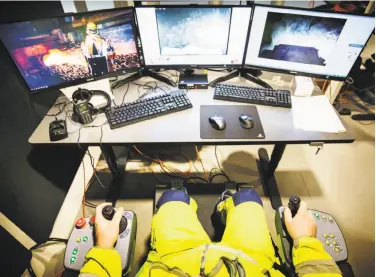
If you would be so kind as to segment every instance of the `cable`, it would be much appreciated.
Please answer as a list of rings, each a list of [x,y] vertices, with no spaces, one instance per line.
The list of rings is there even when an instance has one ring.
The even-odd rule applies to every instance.
[[[170,165],[169,165],[164,161],[158,158],[154,158],[141,152],[136,146],[133,146],[136,152],[151,161],[150,169],[157,180],[162,183],[171,183],[163,180],[158,177],[157,177],[156,173],[154,169],[154,165],[157,164],[159,165],[162,172],[166,175],[170,177],[180,179],[184,181],[184,183],[188,182],[190,180],[196,179],[204,181],[205,183],[209,182],[205,179],[197,176],[187,177],[182,177],[185,175],[189,173],[191,169],[191,165],[190,161],[188,157],[182,153],[177,153],[177,154],[182,156],[190,163],[190,167],[188,171],[183,172],[180,170]],[[161,153],[161,155],[165,154],[167,152],[166,151]]]
[[[215,157],[219,168],[224,174],[224,171],[220,164],[217,154],[217,145],[215,145]]]
[[[205,179],[208,179],[208,177],[206,173],[206,171],[201,158],[197,147],[195,144],[195,148],[197,157],[199,160],[203,169],[203,172]]]
[[[225,172],[221,166],[218,158],[217,151],[217,145],[215,145],[215,156],[218,166],[218,167],[222,172],[226,178],[230,181],[231,180]]]
[[[190,178],[186,178],[183,183],[185,185],[188,181],[193,180],[197,180],[195,179],[199,180],[203,181],[203,182],[208,184],[209,183],[206,179],[199,177],[188,177]]]
[[[44,246],[46,244],[50,242],[63,243],[67,243],[68,241],[67,239],[55,238],[50,238],[46,241],[41,243],[37,243],[29,249],[31,250],[29,251],[33,251]]]
[[[86,149],[86,151],[83,149],[81,147],[79,143],[81,131],[81,127],[78,131],[79,131],[77,142],[77,144],[80,150],[86,154],[88,154],[90,158],[92,168],[95,176],[98,181],[103,188],[106,189],[106,188],[102,183],[97,174],[99,174],[98,173],[94,165],[94,159],[91,154],[89,150],[90,149]],[[97,126],[95,127],[100,127],[98,126]]]
[[[214,175],[210,177],[209,182],[212,183],[212,181],[215,177],[219,176],[223,176],[228,180],[226,181],[230,181],[230,180],[226,174],[222,173],[216,173],[218,174],[214,174]]]
[[[125,96],[127,95],[130,85],[130,83],[128,83],[127,88],[123,96],[121,104],[124,104]]]
[[[96,208],[98,205],[92,203],[87,200],[85,201],[85,205],[92,208]]]
[[[55,117],[61,114],[64,110],[66,106],[70,103],[72,102],[61,102],[59,103],[58,103],[51,105],[51,107],[56,106],[57,106],[59,111],[57,113],[53,114],[46,114],[46,116],[53,117]],[[63,108],[61,110],[60,105],[63,104],[64,104]]]
[[[84,178],[83,187],[83,196],[82,203],[83,215],[84,219],[86,217],[85,214],[85,205],[84,205],[86,201],[86,186],[85,188],[86,184],[86,173],[84,161],[84,155],[83,158],[80,154],[82,160],[83,170],[83,180]],[[81,155],[81,152],[80,153]]]

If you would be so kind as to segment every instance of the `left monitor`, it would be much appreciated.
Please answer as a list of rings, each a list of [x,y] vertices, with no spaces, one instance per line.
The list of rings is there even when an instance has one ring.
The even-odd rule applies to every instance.
[[[134,12],[132,8],[126,8],[69,15],[0,25],[0,38],[15,63],[27,85],[32,92],[54,88],[61,88],[117,74],[137,71],[140,67],[140,59],[136,41]]]

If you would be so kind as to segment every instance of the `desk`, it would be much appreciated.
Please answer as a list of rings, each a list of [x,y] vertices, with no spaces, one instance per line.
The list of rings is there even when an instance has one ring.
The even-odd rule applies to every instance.
[[[149,144],[183,144],[206,145],[250,145],[275,144],[270,160],[268,154],[264,148],[259,149],[260,176],[267,194],[271,198],[271,202],[274,209],[278,208],[281,204],[280,196],[274,174],[287,144],[308,144],[313,142],[334,143],[352,143],[354,139],[347,125],[343,122],[347,132],[338,134],[319,132],[309,132],[294,128],[292,109],[272,107],[257,105],[258,111],[266,136],[264,140],[256,139],[200,139],[200,105],[246,105],[242,103],[230,102],[213,99],[213,88],[205,90],[191,90],[187,93],[194,107],[191,109],[141,122],[120,128],[111,130],[108,124],[95,128],[81,128],[67,120],[68,130],[71,134],[66,139],[55,142],[50,141],[48,132],[49,124],[55,118],[46,116],[41,122],[29,139],[29,143],[33,144],[64,145],[76,145],[79,140],[80,145],[93,146],[99,145],[113,175],[120,176],[118,169],[115,155],[112,146],[120,145]],[[267,82],[275,89],[279,88],[290,89],[291,76],[282,75],[282,84],[278,85],[272,79],[275,74],[264,72],[260,78]],[[136,85],[131,85],[125,101],[137,100],[138,94]],[[114,93],[116,97],[116,102],[120,104],[125,88],[118,88]],[[107,121],[105,115],[99,115],[91,125],[100,125]],[[240,84],[254,85],[241,78],[235,78],[228,82]],[[209,81],[222,74],[209,72]],[[58,111],[58,107],[52,107],[48,114],[53,114]],[[320,89],[316,87],[313,95],[322,95]],[[149,80],[146,78],[136,81],[141,84]],[[64,119],[65,112],[58,117]]]

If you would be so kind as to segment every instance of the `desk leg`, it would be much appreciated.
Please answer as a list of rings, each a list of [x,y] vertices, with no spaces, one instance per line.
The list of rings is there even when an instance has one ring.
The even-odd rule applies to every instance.
[[[113,150],[112,146],[110,146],[102,144],[100,147],[103,155],[107,163],[113,177],[114,178],[120,175],[116,158],[115,154]]]
[[[122,154],[118,162],[112,147],[102,144],[101,147],[102,153],[107,163],[113,177],[113,179],[109,187],[106,197],[106,202],[111,202],[114,207],[116,202],[120,195],[123,180],[122,176],[124,172],[123,170],[125,167],[128,160],[128,156],[129,152],[128,148],[125,148],[126,151]]]
[[[262,184],[265,192],[266,192],[270,199],[273,209],[278,209],[282,204],[281,197],[279,192],[278,187],[274,174],[277,167],[281,159],[285,149],[286,144],[281,143],[277,143],[274,147],[270,161],[266,149],[262,148],[258,150],[259,156],[259,164]]]

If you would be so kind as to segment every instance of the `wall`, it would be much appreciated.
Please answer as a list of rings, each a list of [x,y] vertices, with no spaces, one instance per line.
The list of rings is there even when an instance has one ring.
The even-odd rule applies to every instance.
[[[76,148],[55,147],[51,148],[32,147],[28,142],[29,137],[48,110],[50,105],[54,102],[59,94],[59,90],[48,93],[30,94],[11,59],[2,45],[0,43],[0,81],[1,85],[0,96],[0,192],[0,210],[10,219],[32,238],[37,241],[42,241],[48,238],[55,219],[79,164],[79,154]],[[6,2],[0,1],[0,23],[40,18],[41,17],[62,14],[63,10],[61,3],[53,1],[39,2],[34,1],[26,2]]]

